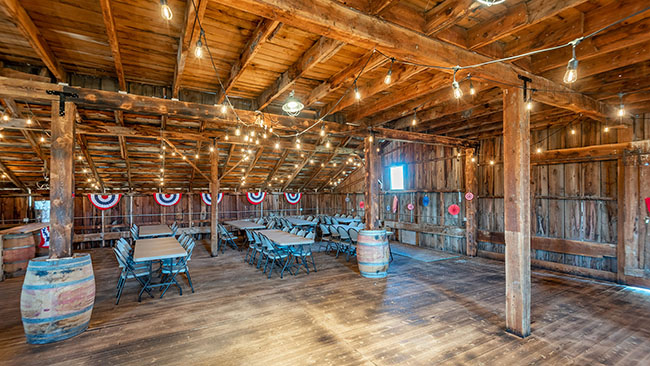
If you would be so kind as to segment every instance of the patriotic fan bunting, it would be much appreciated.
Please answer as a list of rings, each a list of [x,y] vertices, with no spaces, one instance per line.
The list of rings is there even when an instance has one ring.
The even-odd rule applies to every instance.
[[[155,192],[154,197],[157,203],[162,206],[173,206],[180,202],[181,197],[181,193],[174,194],[156,193]]]
[[[50,235],[49,226],[41,229],[40,232],[41,239],[39,245],[40,248],[49,248],[50,244]]]
[[[287,201],[288,202],[293,205],[295,205],[300,201],[301,197],[301,193],[284,193],[284,195]]]
[[[121,194],[110,195],[94,194],[88,194],[88,198],[95,207],[100,210],[106,210],[111,208],[115,206],[119,201],[121,197]]]
[[[212,204],[211,194],[207,193],[202,193],[201,196],[202,199],[205,204],[209,206]],[[220,203],[223,197],[223,193],[219,193],[218,196],[217,204]]]
[[[257,205],[261,203],[264,199],[266,195],[266,192],[247,192],[246,195],[247,199],[250,204]]]

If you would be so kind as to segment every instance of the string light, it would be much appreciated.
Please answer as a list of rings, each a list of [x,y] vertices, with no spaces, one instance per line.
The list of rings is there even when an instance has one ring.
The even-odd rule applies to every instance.
[[[389,84],[391,83],[392,75],[392,70],[395,59],[396,58],[391,58],[391,63],[387,74],[384,79],[384,83],[388,85]]]
[[[173,17],[173,13],[167,2],[167,0],[160,0],[161,8],[161,13],[163,18],[167,20],[171,20]]]
[[[471,162],[475,162],[476,160],[475,156],[474,158],[473,156],[471,159]]]
[[[536,151],[538,154],[542,152],[542,149],[541,148],[537,148]]]
[[[574,83],[577,79],[577,74],[578,60],[576,59],[575,50],[576,47],[579,42],[578,40],[571,42],[572,48],[572,57],[569,61],[567,65],[567,70],[562,80],[566,83]]]
[[[609,127],[605,127],[604,130],[604,132],[609,132],[610,128],[609,130]]]
[[[327,149],[331,148],[331,143],[328,139],[326,142],[326,148],[329,148]]]
[[[196,154],[195,157],[195,159],[199,159],[199,154]]]
[[[26,124],[29,125],[33,124],[32,123],[32,119],[30,118],[29,118],[26,120]]]
[[[469,74],[468,76],[470,87],[470,95],[475,95],[476,92],[472,82],[471,77]]]
[[[458,66],[454,68],[453,79],[452,85],[453,93],[453,94],[456,99],[460,99],[462,97],[463,93],[461,89],[460,88],[459,84],[456,80],[456,74],[459,68]]]
[[[618,112],[618,116],[621,117],[622,117],[625,115],[625,111],[623,101],[623,93],[619,93],[620,105]]]
[[[80,155],[78,157],[79,162],[80,161],[84,158]]]
[[[279,149],[280,148],[280,144],[281,143],[277,142],[275,144],[275,149]]]
[[[490,160],[489,163],[491,165],[495,165],[495,161],[494,160]]]
[[[221,105],[221,113],[225,115],[227,112],[227,106],[225,103]]]
[[[199,38],[196,43],[195,51],[194,53],[196,58],[202,58],[203,54],[203,50],[202,37],[204,37],[204,31],[202,28],[200,32]]]
[[[247,135],[244,136],[244,141],[247,142],[249,141],[249,136]]]
[[[480,3],[489,7],[490,6],[498,4],[505,2],[505,0],[476,0]]]
[[[412,124],[414,127],[417,123],[417,111],[414,111],[414,115],[412,121],[411,125]]]
[[[572,128],[570,131],[571,136],[572,135],[575,135],[576,134],[576,130]]]
[[[45,137],[43,136],[40,137],[40,142],[45,142]]]
[[[4,121],[8,121],[10,118],[11,117],[7,114],[3,114],[2,118]]]
[[[325,131],[323,126],[320,130],[320,136],[325,136]]]
[[[241,130],[239,126],[238,126],[235,131],[235,135],[238,136],[242,135],[241,134]]]
[[[224,138],[226,141],[229,140],[229,136],[227,133]],[[212,146],[211,149],[213,149]]]
[[[212,146],[210,146],[209,150],[210,152],[214,152],[214,147]],[[227,141],[227,137],[228,137],[226,134],[226,139]]]
[[[354,92],[356,100],[361,100],[361,94],[358,89],[356,81],[354,83]]]

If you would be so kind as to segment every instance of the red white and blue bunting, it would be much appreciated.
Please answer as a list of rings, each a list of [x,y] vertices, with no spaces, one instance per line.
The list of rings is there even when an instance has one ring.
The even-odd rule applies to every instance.
[[[201,196],[202,200],[206,205],[210,206],[212,203],[211,194],[207,193],[202,193]],[[217,203],[218,205],[221,201],[223,197],[223,193],[219,193],[218,196]]]
[[[266,192],[246,192],[246,197],[249,203],[255,205],[262,203],[265,198],[266,194]]]
[[[180,202],[181,197],[181,193],[172,194],[158,193],[154,193],[154,196],[155,200],[159,205],[164,206],[173,206]]]
[[[41,248],[49,248],[50,244],[50,235],[49,226],[41,229],[40,232],[41,239],[39,245],[37,245]]]
[[[295,205],[300,201],[301,197],[301,193],[287,193],[285,192],[284,194],[285,198],[290,204]]]
[[[106,210],[111,208],[115,206],[119,201],[121,197],[121,194],[110,195],[94,194],[87,194],[90,201],[97,209],[102,210]]]

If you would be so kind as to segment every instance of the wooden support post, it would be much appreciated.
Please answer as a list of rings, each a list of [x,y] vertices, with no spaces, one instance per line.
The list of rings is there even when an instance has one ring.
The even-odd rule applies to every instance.
[[[212,201],[212,205],[210,206],[211,212],[211,256],[218,256],[218,204],[217,204],[219,189],[218,160],[218,150],[216,142],[212,141],[213,150],[210,155],[211,161],[211,177],[210,190]]]
[[[366,137],[364,142],[365,168],[366,169],[365,180],[367,188],[365,192],[365,214],[366,230],[376,230],[380,228],[379,217],[379,185],[378,180],[380,176],[380,160],[377,151],[377,145],[374,141],[373,137]]]
[[[190,230],[193,226],[193,193],[190,192],[188,195],[188,215],[189,213],[188,222],[188,227]]]
[[[475,195],[475,198],[471,200],[465,200],[466,224],[466,254],[470,256],[476,256],[478,251],[477,238],[478,233],[477,216],[477,197],[476,197],[478,190],[477,169],[475,153],[475,149],[471,148],[467,148],[465,151],[465,165],[464,169],[465,187],[465,193],[470,192]]]
[[[503,139],[504,163],[504,219],[506,248],[505,253],[506,297],[506,327],[508,331],[522,337],[530,335],[530,308],[531,302],[530,239],[531,226],[530,205],[530,127],[529,113],[524,106],[524,93],[522,89],[512,87],[503,90],[504,113],[503,117],[504,135]]]
[[[625,283],[625,237],[625,214],[626,208],[625,185],[626,187],[625,178],[625,173],[624,158],[619,156],[617,163],[617,213],[618,217],[617,224],[617,248],[616,252],[617,256],[617,282],[622,284]]]
[[[65,116],[59,116],[59,102],[55,100],[52,104],[51,132],[50,195],[51,208],[50,219],[50,241],[49,258],[63,258],[72,256],[74,202],[73,198],[74,188],[74,167],[75,127],[76,105],[70,102],[65,102]]]
[[[101,212],[101,246],[102,248],[105,247],[105,212],[103,209]]]

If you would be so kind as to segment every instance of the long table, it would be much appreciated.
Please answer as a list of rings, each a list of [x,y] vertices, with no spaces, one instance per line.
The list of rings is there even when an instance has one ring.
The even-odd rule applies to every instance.
[[[179,287],[179,291],[182,295],[182,290],[175,279],[175,275],[171,277],[168,281],[152,284],[151,281],[153,277],[152,268],[152,261],[170,259],[182,258],[187,256],[187,252],[181,245],[175,237],[164,237],[160,238],[153,238],[136,240],[133,257],[133,261],[137,263],[149,263],[149,275],[145,283],[141,283],[142,287],[137,300],[141,301],[142,294],[146,291],[152,298],[151,289],[159,287],[167,287],[174,283]],[[166,293],[162,292],[161,298]]]
[[[314,226],[317,224],[314,222],[298,218],[291,217],[287,217],[286,220],[295,226]]]
[[[232,226],[240,230],[252,230],[263,229],[267,226],[260,224],[258,224],[252,221],[242,220],[233,220],[229,221],[224,221],[224,224]]]
[[[349,224],[353,222],[360,222],[361,220],[361,219],[342,217],[332,217],[330,218],[335,219],[340,223],[345,224]]]
[[[138,232],[138,236],[143,238],[162,237],[173,236],[173,231],[168,225],[162,224],[156,225],[144,225],[139,227]]]
[[[267,229],[263,230],[255,230],[264,235],[279,246],[289,246],[308,245],[314,243],[314,239],[307,238],[279,230],[275,229]]]

